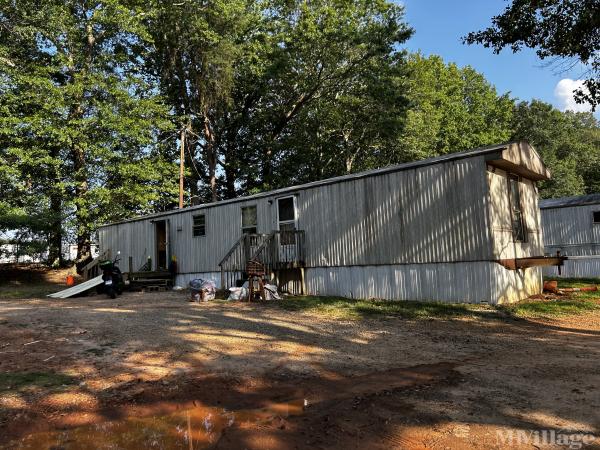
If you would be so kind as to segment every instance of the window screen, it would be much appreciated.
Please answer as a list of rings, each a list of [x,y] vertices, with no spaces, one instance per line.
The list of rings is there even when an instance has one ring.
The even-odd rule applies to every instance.
[[[279,221],[281,222],[290,221],[295,221],[294,201],[293,197],[283,198],[278,200]]]
[[[242,218],[242,232],[245,234],[257,234],[257,208],[254,204],[253,206],[243,207],[241,208]]]
[[[206,215],[202,214],[201,215],[197,215],[193,216],[193,235],[194,237],[205,236],[206,232],[206,221],[205,216]]]
[[[511,175],[509,178],[509,195],[512,218],[512,232],[514,241],[522,242],[526,242],[526,233],[524,224],[518,176]]]
[[[600,211],[594,211],[593,214],[593,223],[600,224]]]

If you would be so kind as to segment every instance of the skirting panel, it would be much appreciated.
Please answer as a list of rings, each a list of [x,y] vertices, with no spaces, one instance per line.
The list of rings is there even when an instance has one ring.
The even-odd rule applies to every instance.
[[[305,283],[307,295],[323,295],[362,299],[378,299],[450,302],[455,303],[479,303],[486,302],[492,304],[508,303],[518,301],[542,292],[542,274],[539,268],[511,271],[494,262],[464,262],[466,263],[364,266],[309,268],[305,268]],[[220,287],[220,272],[193,273],[177,275],[176,285],[187,287],[190,280],[200,278],[214,281]],[[299,289],[294,289],[290,284],[291,280],[286,280],[285,287],[291,292],[299,294]]]
[[[176,278],[176,285],[186,288],[188,287],[191,280],[200,278],[206,280],[213,280],[216,284],[217,288],[221,288],[220,287],[221,272],[204,272],[206,273],[184,274],[178,274]]]
[[[383,299],[450,302],[459,303],[477,303],[486,302],[491,304],[508,303],[524,299],[542,291],[542,280],[540,268],[511,271],[494,262],[465,263],[372,266],[307,268],[305,272],[305,281],[308,295],[326,295],[362,299]]]
[[[557,277],[586,278],[600,278],[600,258],[592,258],[588,259],[565,260],[560,274],[559,276],[557,267],[545,267],[543,272],[545,276]]]

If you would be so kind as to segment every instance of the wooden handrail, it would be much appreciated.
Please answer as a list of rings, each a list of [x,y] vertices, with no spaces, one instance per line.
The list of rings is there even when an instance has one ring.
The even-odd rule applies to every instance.
[[[304,256],[305,234],[304,230],[292,230],[290,231],[274,231],[268,234],[243,234],[227,253],[219,264],[221,271],[221,286],[224,290],[231,282],[240,277],[246,272],[248,261],[261,262],[268,273],[284,268],[298,268],[304,266]],[[293,237],[293,239],[286,240],[285,244],[281,244],[281,235]]]
[[[266,238],[260,245],[256,250],[250,257],[249,260],[256,260],[259,256],[262,251],[269,245],[271,244],[274,238],[275,234],[276,233],[272,233],[268,235],[264,235],[266,236]]]
[[[245,241],[245,234],[243,234],[236,242],[231,248],[221,261],[220,261],[218,265],[222,266],[226,261],[233,253],[239,246],[244,239]]]
[[[111,250],[109,249],[108,249],[88,263],[81,271],[85,280],[86,280],[90,279],[89,274],[90,271],[98,265],[101,260],[110,259],[111,254]]]

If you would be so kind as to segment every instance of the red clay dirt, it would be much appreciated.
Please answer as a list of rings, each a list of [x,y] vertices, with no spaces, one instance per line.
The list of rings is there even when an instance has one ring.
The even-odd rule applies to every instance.
[[[596,312],[583,318],[567,318],[544,322],[504,321],[483,318],[458,320],[405,320],[398,318],[341,320],[254,304],[224,303],[189,304],[182,293],[131,293],[114,300],[99,296],[66,300],[59,299],[0,300],[0,372],[13,376],[25,373],[60,374],[60,382],[7,386],[0,377],[0,448],[70,449],[89,448],[219,448],[506,448],[499,434],[519,430],[573,430],[600,435],[599,393],[600,315]],[[533,441],[515,447],[535,448]]]

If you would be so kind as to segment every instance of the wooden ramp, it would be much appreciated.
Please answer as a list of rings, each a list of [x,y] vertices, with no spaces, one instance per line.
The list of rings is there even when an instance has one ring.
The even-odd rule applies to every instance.
[[[102,275],[98,275],[97,277],[93,278],[82,283],[59,292],[47,295],[47,297],[58,298],[68,298],[84,292],[97,286],[103,283]]]

